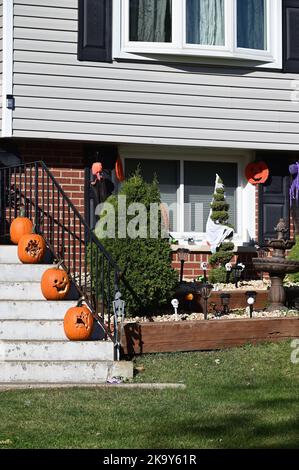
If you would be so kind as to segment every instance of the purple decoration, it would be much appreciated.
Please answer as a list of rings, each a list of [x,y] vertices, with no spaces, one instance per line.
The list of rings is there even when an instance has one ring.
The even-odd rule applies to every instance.
[[[299,162],[296,162],[296,163],[289,166],[289,170],[290,174],[294,176],[294,178],[290,188],[290,203],[291,207],[294,199],[298,202],[299,196]]]

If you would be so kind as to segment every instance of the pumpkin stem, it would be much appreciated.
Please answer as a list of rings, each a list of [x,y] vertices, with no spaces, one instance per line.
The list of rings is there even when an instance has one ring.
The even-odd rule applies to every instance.
[[[26,217],[26,212],[24,207],[21,207],[19,211],[19,217]]]
[[[85,301],[85,296],[83,296],[79,298],[77,303],[77,307],[81,307],[82,306],[82,302]]]

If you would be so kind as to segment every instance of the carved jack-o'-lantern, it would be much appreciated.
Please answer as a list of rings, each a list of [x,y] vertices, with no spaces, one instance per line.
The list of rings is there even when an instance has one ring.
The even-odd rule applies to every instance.
[[[23,235],[19,241],[18,246],[18,256],[21,262],[31,264],[39,263],[43,260],[45,253],[46,249],[46,245],[44,240],[42,236],[37,234],[32,233]]]
[[[86,305],[80,305],[80,301],[77,306],[69,308],[67,311],[64,318],[64,331],[68,339],[75,341],[80,341],[89,339],[92,333],[93,325],[93,317],[90,310],[88,309]]]
[[[11,224],[10,229],[10,238],[12,242],[12,243],[17,244],[22,236],[25,234],[31,234],[33,229],[33,224],[31,220],[29,218],[25,217],[25,211],[22,207],[20,210],[19,216],[14,219]]]
[[[245,170],[245,175],[248,182],[254,185],[261,184],[266,182],[269,176],[269,169],[265,162],[261,161],[257,162],[253,162],[247,165],[246,169]]]
[[[41,289],[44,296],[47,300],[61,300],[65,299],[70,289],[70,281],[67,273],[63,269],[59,269],[59,264],[57,266],[46,270],[43,274],[41,280]]]

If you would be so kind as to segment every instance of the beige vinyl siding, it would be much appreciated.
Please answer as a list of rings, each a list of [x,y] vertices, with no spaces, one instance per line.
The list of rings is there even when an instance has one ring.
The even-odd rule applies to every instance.
[[[3,52],[3,2],[4,1],[0,0],[0,88],[0,135],[2,131],[2,80],[3,76],[2,72]]]
[[[299,150],[299,101],[294,101],[294,80],[299,79],[299,75],[283,74],[279,72],[246,69],[187,65],[166,65],[150,62],[145,63],[127,62],[102,63],[82,62],[77,61],[77,0],[14,0],[14,94],[16,101],[16,108],[13,114],[13,136],[20,137],[52,138],[131,143],[242,148],[292,149]]]

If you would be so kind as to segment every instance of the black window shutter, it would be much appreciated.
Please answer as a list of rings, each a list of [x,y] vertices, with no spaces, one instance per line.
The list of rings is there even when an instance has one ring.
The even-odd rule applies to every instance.
[[[112,0],[79,0],[78,7],[78,60],[85,61],[112,62]]]
[[[299,0],[283,0],[283,68],[284,72],[299,73]]]

